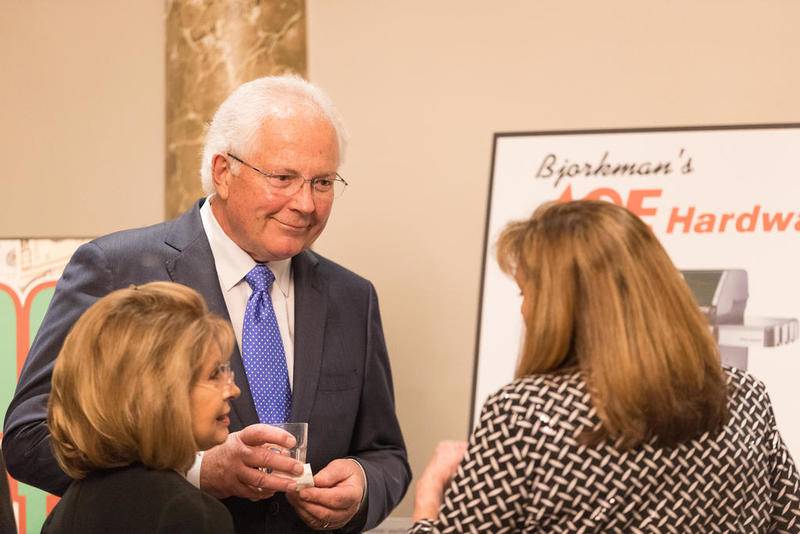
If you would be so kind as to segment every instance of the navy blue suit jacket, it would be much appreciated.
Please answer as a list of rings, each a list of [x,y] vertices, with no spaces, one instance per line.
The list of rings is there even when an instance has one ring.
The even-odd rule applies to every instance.
[[[358,531],[376,526],[398,504],[407,489],[411,475],[403,440],[396,416],[392,380],[375,290],[370,282],[309,250],[292,258],[295,299],[295,334],[292,420],[309,422],[308,459],[315,473],[335,458],[350,457],[357,459],[367,474],[368,490],[365,504],[342,532]],[[215,269],[213,256],[199,216],[200,201],[178,219],[141,229],[128,230],[101,237],[77,249],[56,286],[56,291],[21,372],[20,380],[6,416],[2,448],[9,472],[18,480],[59,495],[66,490],[71,480],[61,471],[51,451],[46,419],[52,369],[65,337],[77,318],[97,299],[118,288],[159,280],[169,280],[189,286],[202,293],[211,311],[227,319],[228,314]],[[271,499],[255,503],[235,497],[223,501],[232,513],[237,533],[309,532],[281,493]],[[233,432],[258,421],[238,347],[234,348],[231,363],[242,395],[232,402],[231,428]]]

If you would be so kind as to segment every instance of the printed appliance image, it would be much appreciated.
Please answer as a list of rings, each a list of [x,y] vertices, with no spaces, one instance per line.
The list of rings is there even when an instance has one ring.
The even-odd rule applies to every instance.
[[[744,317],[744,313],[749,295],[747,271],[740,269],[727,269],[725,270],[691,270],[681,271],[697,302],[708,321],[720,348],[722,363],[743,369],[747,369],[748,348],[752,346],[761,347],[774,347],[797,341],[800,325],[797,318]]]

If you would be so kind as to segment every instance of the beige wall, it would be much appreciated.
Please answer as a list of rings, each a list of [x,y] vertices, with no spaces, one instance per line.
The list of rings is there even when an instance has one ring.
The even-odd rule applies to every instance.
[[[4,201],[0,214],[0,237],[94,236],[123,228],[156,222],[163,217],[164,149],[164,0],[129,1],[123,0],[0,0],[0,146],[0,181]]]
[[[778,122],[800,122],[800,37],[795,27],[800,17],[800,3],[793,0],[706,0],[581,2],[566,0],[487,2],[464,1],[308,0],[309,77],[333,94],[353,135],[348,159],[342,171],[351,183],[317,249],[376,282],[395,375],[398,408],[417,475],[438,439],[465,437],[467,432],[492,134],[498,131]],[[3,208],[0,212],[0,236],[92,235],[160,220],[163,207],[164,1],[2,0],[0,23],[0,95]],[[410,514],[410,499],[396,514]]]
[[[353,141],[343,173],[351,183],[317,249],[373,280],[378,288],[395,378],[398,408],[415,472],[418,476],[438,439],[466,437],[468,425],[492,134],[504,131],[784,122],[800,122],[800,37],[795,26],[800,17],[799,1],[700,1],[644,2],[637,0],[602,2],[555,0],[492,2],[463,1],[308,0],[309,78],[329,90],[348,123]],[[410,514],[409,497],[396,515]]]

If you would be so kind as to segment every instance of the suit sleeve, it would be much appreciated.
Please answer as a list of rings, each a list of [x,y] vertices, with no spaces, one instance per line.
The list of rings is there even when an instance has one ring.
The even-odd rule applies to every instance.
[[[360,531],[374,528],[394,509],[403,497],[411,480],[411,471],[408,463],[406,450],[396,413],[390,365],[383,333],[377,297],[374,288],[370,283],[369,296],[365,372],[363,389],[351,447],[351,455],[363,466],[367,479],[367,495],[360,511],[343,531]]]
[[[95,243],[88,243],[81,246],[72,257],[56,287],[55,293],[23,366],[14,396],[6,414],[2,444],[3,453],[9,473],[17,480],[57,495],[62,495],[71,481],[59,467],[51,449],[49,431],[47,425],[47,405],[51,387],[52,370],[65,338],[74,323],[86,309],[112,289],[112,277],[103,251]]]

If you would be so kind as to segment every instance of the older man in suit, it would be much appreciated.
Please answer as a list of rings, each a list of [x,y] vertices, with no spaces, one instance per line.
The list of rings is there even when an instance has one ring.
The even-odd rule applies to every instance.
[[[232,321],[238,342],[231,361],[242,394],[233,404],[229,441],[201,455],[186,477],[223,501],[231,511],[238,532],[307,532],[313,530],[359,531],[376,526],[401,499],[411,478],[405,448],[395,412],[392,383],[375,290],[367,280],[308,250],[326,225],[336,194],[347,185],[337,172],[345,144],[342,125],[329,98],[317,88],[295,77],[268,77],[243,84],[218,108],[207,135],[201,171],[206,197],[174,221],[105,236],[80,247],[67,266],[27,359],[5,421],[3,447],[10,474],[22,481],[60,495],[70,482],[58,466],[50,449],[46,413],[52,367],[68,330],[81,313],[97,299],[115,289],[154,280],[173,280],[202,292],[211,310]],[[274,456],[268,444],[281,441],[280,431],[268,424],[286,420],[309,422],[308,460],[315,472],[315,487],[294,492],[292,482],[272,472]]]

